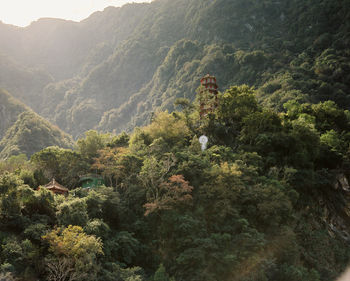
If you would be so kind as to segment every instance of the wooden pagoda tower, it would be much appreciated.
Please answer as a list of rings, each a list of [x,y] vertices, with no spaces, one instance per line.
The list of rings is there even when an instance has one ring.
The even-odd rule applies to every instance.
[[[210,76],[212,75],[208,74],[203,77],[202,77],[200,81],[201,85],[199,92],[200,98],[200,117],[206,116],[209,113],[215,108],[216,108],[218,104],[218,100],[217,96],[218,92],[218,87],[217,82],[215,76]]]

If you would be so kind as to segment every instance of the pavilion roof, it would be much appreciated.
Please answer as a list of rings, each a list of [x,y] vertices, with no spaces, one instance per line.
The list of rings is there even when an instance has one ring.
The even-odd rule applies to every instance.
[[[69,190],[65,187],[60,184],[53,178],[49,183],[44,186],[46,188],[50,190],[59,190],[63,192],[68,192]]]

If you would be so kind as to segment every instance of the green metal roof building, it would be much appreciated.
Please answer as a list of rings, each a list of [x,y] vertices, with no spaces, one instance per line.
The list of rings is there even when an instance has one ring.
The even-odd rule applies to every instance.
[[[105,183],[102,176],[95,174],[88,174],[80,177],[80,183],[83,188],[95,188],[102,185],[105,185]]]

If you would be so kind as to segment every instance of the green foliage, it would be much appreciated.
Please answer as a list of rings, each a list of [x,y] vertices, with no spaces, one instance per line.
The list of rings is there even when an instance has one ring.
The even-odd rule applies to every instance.
[[[69,225],[75,225],[84,227],[87,223],[88,220],[87,205],[84,199],[77,198],[68,202],[63,202],[59,205],[57,207],[57,218],[60,225],[68,226]]]
[[[348,202],[350,123],[349,104],[349,5],[343,1],[244,1],[162,0],[107,9],[79,23],[48,19],[39,21],[26,28],[17,30],[0,23],[0,33],[6,39],[1,45],[0,84],[79,140],[74,150],[72,140],[5,92],[0,92],[1,137],[0,172],[0,279],[53,280],[60,274],[67,280],[220,280],[224,281],[303,280],[318,281],[335,280],[349,262]],[[217,101],[207,92],[205,96],[215,104],[213,112],[200,119],[197,105],[193,103],[200,78],[207,73],[215,74],[221,91]],[[105,179],[106,185],[89,190],[79,189],[79,176],[89,172],[100,173]],[[53,194],[42,186],[53,177],[71,190],[67,197]],[[210,138],[207,149],[202,152],[197,138],[204,133]],[[101,132],[130,132],[134,126],[144,126],[129,133],[115,135]],[[42,72],[24,66],[28,65],[42,67]],[[182,112],[170,112],[179,106]],[[21,61],[21,67],[11,57]]]
[[[32,169],[24,156],[15,156],[3,162],[0,180],[1,196],[1,226],[6,232],[0,233],[0,260],[4,267],[9,268],[21,278],[40,276],[51,278],[58,274],[84,281],[88,273],[93,280],[193,280],[308,280],[317,281],[333,279],[342,271],[350,258],[344,237],[346,230],[339,231],[340,225],[347,216],[347,201],[343,194],[347,187],[349,156],[348,113],[332,102],[312,104],[291,100],[284,105],[285,112],[278,113],[258,105],[254,90],[247,86],[235,86],[218,96],[218,106],[208,115],[200,119],[197,108],[184,100],[185,112],[158,113],[150,125],[138,129],[131,135],[123,134],[117,137],[92,131],[78,141],[77,151],[55,147],[46,148],[31,157]],[[60,178],[71,187],[77,187],[77,175],[90,170],[101,173],[110,187],[101,186],[91,190],[74,188],[67,197],[54,194],[42,187],[36,191],[23,184],[21,178],[39,180],[38,174]],[[209,146],[205,151],[201,151],[197,135],[204,133],[209,136]]]
[[[232,87],[224,93],[220,99],[218,114],[218,118],[226,125],[240,124],[245,117],[249,114],[254,112],[258,110],[258,106],[255,98],[253,93],[253,89],[246,86],[240,86],[238,87]]]
[[[154,275],[153,280],[156,281],[168,281],[170,280],[168,274],[166,272],[165,268],[163,264],[160,264],[157,270]]]
[[[85,133],[85,138],[80,138],[77,143],[78,149],[78,150],[82,156],[83,157],[89,159],[90,161],[94,158],[98,156],[98,151],[104,147],[109,140],[110,140],[111,136],[107,134],[101,134],[96,131],[91,130]]]
[[[67,228],[54,230],[42,237],[43,239],[48,241],[50,245],[50,250],[56,255],[63,255],[67,257],[81,259],[94,259],[97,254],[102,254],[102,243],[97,239],[93,236],[86,235],[81,227],[69,225]]]
[[[170,147],[183,144],[187,139],[189,135],[189,131],[188,128],[182,119],[179,118],[175,115],[164,112],[160,112],[154,119],[152,123],[144,129],[144,132],[150,136],[151,141],[155,142],[155,141],[160,139],[164,141]]]
[[[58,128],[52,125],[47,121],[33,112],[28,111],[21,114],[11,128],[8,129],[6,134],[0,143],[0,158],[7,158],[13,155],[26,154],[28,157],[46,147],[55,145],[68,148],[73,146],[73,142],[70,136],[66,134]]]
[[[32,155],[31,159],[31,163],[35,166],[36,170],[42,172],[46,179],[46,183],[53,178],[54,178],[65,186],[69,187],[73,187],[77,185],[79,181],[79,176],[85,174],[89,169],[89,165],[85,162],[81,153],[67,149],[60,148],[56,146],[52,146],[44,149]]]
[[[14,98],[7,92],[1,89],[0,90],[0,102],[3,106],[0,112],[2,117],[2,121],[0,127],[0,139],[4,136],[6,132],[16,121],[18,117],[21,113],[25,111],[31,110],[22,103]]]
[[[315,102],[332,100],[344,108],[349,107],[348,40],[346,20],[349,14],[349,6],[344,3],[327,0],[306,2],[298,0],[292,3],[268,1],[222,1],[178,0],[174,3],[164,0],[160,3],[126,5],[120,9],[110,8],[79,23],[53,19],[41,20],[20,31],[2,23],[1,33],[5,39],[1,47],[0,84],[40,113],[76,137],[91,129],[97,128],[103,131],[129,131],[136,126],[147,125],[153,112],[174,109],[173,103],[178,98],[194,99],[199,78],[209,72],[218,76],[220,89],[225,90],[231,85],[247,84],[258,89],[259,102],[270,108],[281,110],[286,101],[293,99],[303,102]],[[45,36],[46,40],[39,40]]]
[[[49,270],[49,278],[58,277],[57,272],[54,268],[61,267],[61,271],[66,270],[72,279],[73,275],[79,280],[84,280],[88,275],[93,278],[94,278],[98,268],[96,262],[97,255],[103,255],[101,240],[94,236],[85,234],[80,226],[73,226],[71,225],[66,228],[53,230],[42,237],[45,240],[49,243],[50,247],[49,249],[55,257],[47,261]]]

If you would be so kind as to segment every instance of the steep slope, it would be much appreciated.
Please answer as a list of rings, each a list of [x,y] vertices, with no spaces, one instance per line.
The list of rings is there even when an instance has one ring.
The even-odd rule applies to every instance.
[[[119,131],[147,123],[152,112],[162,109],[173,110],[173,101],[178,97],[194,98],[199,78],[209,72],[217,76],[221,90],[232,84],[247,84],[258,89],[259,101],[272,109],[283,110],[283,103],[291,99],[313,103],[330,99],[345,108],[350,106],[349,45],[350,41],[349,30],[350,8],[346,1],[316,0],[309,1],[213,0],[158,0],[147,4],[132,4],[119,8],[109,8],[102,12],[96,13],[84,21],[77,23],[51,19],[43,19],[24,29],[0,26],[8,41],[0,50],[29,66],[40,66],[54,76],[56,81],[47,85],[40,95],[42,105],[37,111],[64,130],[76,136],[91,128]],[[18,41],[20,47],[11,49]]]
[[[314,102],[331,99],[344,107],[350,106],[350,102],[347,70],[349,66],[348,47],[343,43],[349,40],[346,21],[340,21],[339,17],[346,18],[350,15],[349,10],[342,2],[334,3],[328,0],[307,2],[297,0],[292,3],[285,1],[186,1],[182,0],[172,1],[163,0],[151,3],[145,15],[131,37],[116,49],[113,55],[92,70],[75,88],[62,91],[61,101],[52,120],[60,126],[75,135],[93,127],[108,131],[113,130],[118,131],[147,123],[152,112],[162,109],[174,110],[172,104],[176,97],[187,97],[193,100],[199,78],[209,72],[217,76],[222,91],[229,85],[246,83],[259,89],[260,101],[273,108],[283,109],[282,104],[290,99]],[[331,35],[332,30],[339,30],[336,34]]]
[[[8,56],[0,53],[0,88],[6,89],[8,91],[15,97],[19,99],[27,105],[36,110],[40,108],[41,101],[39,97],[45,86],[49,83],[53,82],[53,78],[46,72],[37,68],[29,68],[22,65],[18,63],[12,59]]]
[[[7,130],[6,134],[0,143],[0,159],[7,158],[12,155],[17,155],[23,153],[29,156],[42,149],[49,146],[57,146],[65,148],[69,148],[73,147],[73,142],[70,136],[66,134],[58,128],[54,126],[35,113],[30,111],[21,113],[14,125]]]
[[[133,5],[126,5],[121,8],[110,7],[101,12],[97,12],[93,14],[86,20],[79,22],[68,21],[60,19],[46,18],[39,19],[27,27],[23,28],[17,28],[11,25],[7,25],[0,22],[0,34],[5,43],[0,46],[0,50],[21,64],[31,67],[40,67],[49,73],[57,80],[69,78],[79,73],[85,64],[91,65],[94,62],[92,58],[97,51],[101,52],[101,46],[105,45],[112,46],[111,52],[115,48],[125,39],[130,35],[144,13],[145,4],[135,4]],[[103,55],[99,54],[100,57],[105,58],[111,53],[107,52]]]
[[[12,97],[9,93],[4,90],[0,89],[0,121],[1,119],[0,126],[0,140],[5,134],[8,129],[15,123],[18,118],[18,116],[22,113],[26,111],[30,111],[30,109],[22,103],[16,99]]]
[[[201,280],[240,281],[260,281],[264,280],[285,281],[334,281],[348,265],[350,260],[349,165],[350,123],[349,112],[339,108],[331,101],[315,104],[289,103],[287,113],[280,114],[258,105],[253,90],[247,86],[233,86],[223,94],[219,93],[217,106],[211,109],[211,115],[201,118],[196,105],[183,112],[161,113],[155,115],[150,125],[113,138],[107,135],[91,131],[77,142],[79,149],[74,151],[52,147],[35,154],[28,163],[19,157],[0,162],[1,210],[0,214],[1,248],[0,263],[11,262],[11,266],[4,266],[4,272],[9,271],[20,280],[50,280],[53,274],[46,269],[54,264],[69,274],[78,272],[84,281],[88,275],[91,281],[170,280],[195,281]],[[39,184],[48,182],[42,177],[53,178],[70,189],[70,193],[63,201],[41,187],[36,191]],[[99,172],[108,187],[79,188],[79,176],[89,170]],[[198,135],[204,133],[211,140],[205,150],[201,150]],[[95,243],[91,243],[92,238],[101,243],[100,257],[91,257]],[[67,268],[56,261],[63,256],[73,265]],[[1,170],[15,172],[1,174]],[[98,266],[80,266],[85,263]],[[46,241],[55,247],[48,248]],[[30,185],[26,187],[21,179]]]
[[[49,110],[46,105],[42,103],[42,99],[46,99],[46,94],[53,95],[47,91],[43,91],[44,87],[53,88],[48,84],[55,82],[61,85],[61,80],[69,79],[78,76],[72,80],[78,80],[80,76],[85,77],[91,70],[109,57],[113,52],[125,39],[131,35],[136,25],[140,24],[140,17],[144,17],[144,10],[148,8],[146,4],[133,4],[118,8],[110,7],[101,12],[96,12],[87,19],[79,23],[75,22],[49,18],[41,19],[24,28],[20,28],[0,22],[0,36],[2,40],[0,47],[0,86],[10,91],[14,95],[30,106],[38,113]]]

